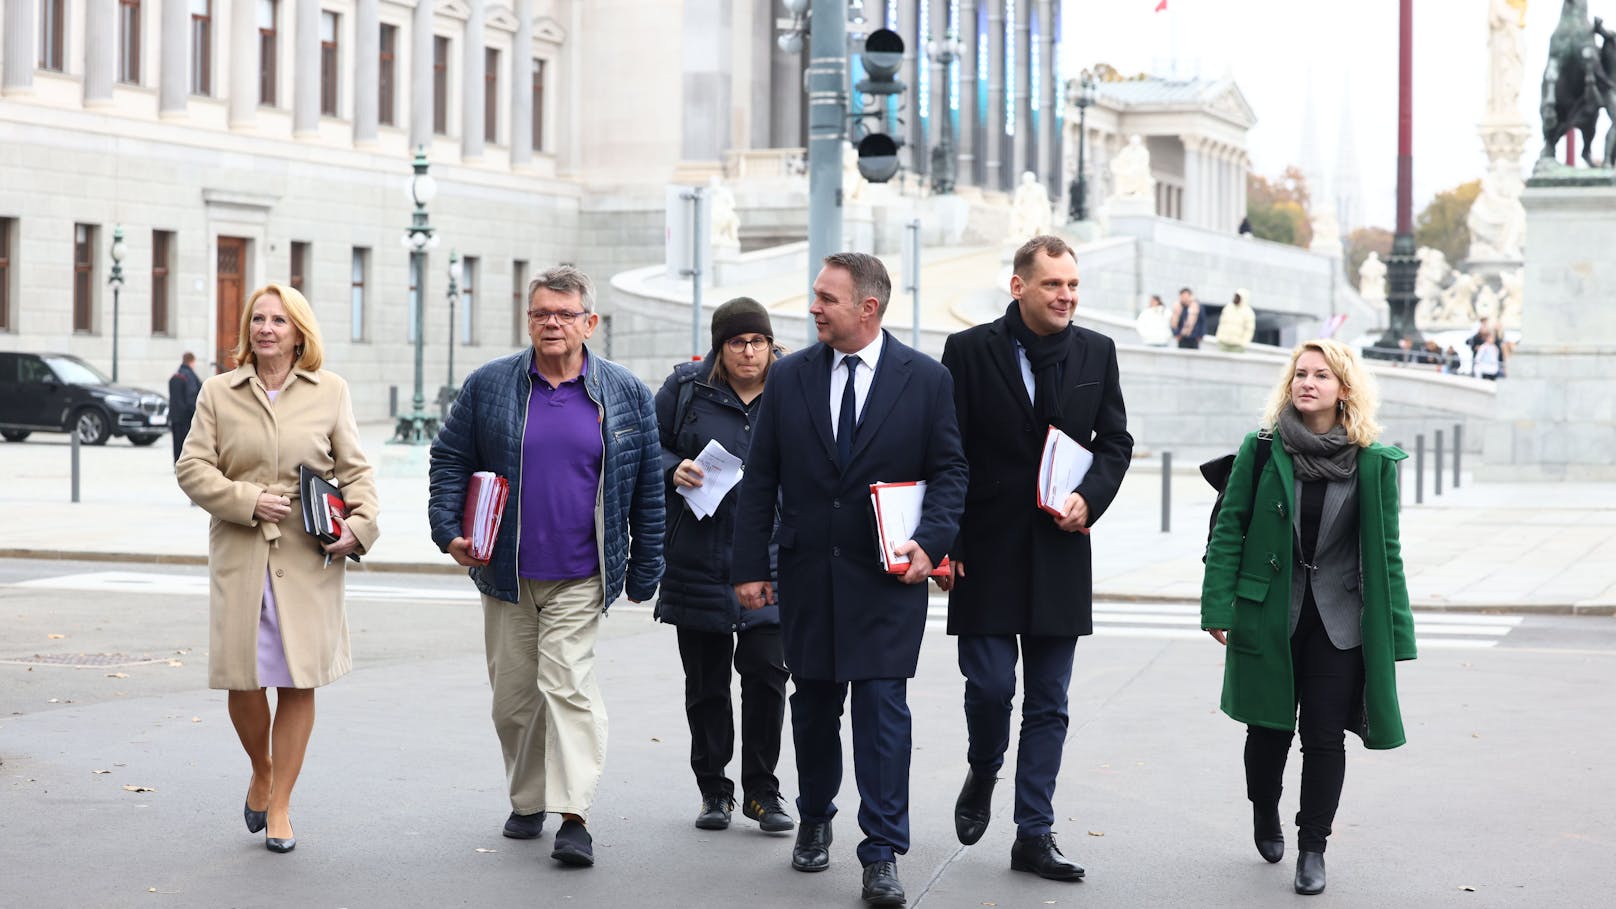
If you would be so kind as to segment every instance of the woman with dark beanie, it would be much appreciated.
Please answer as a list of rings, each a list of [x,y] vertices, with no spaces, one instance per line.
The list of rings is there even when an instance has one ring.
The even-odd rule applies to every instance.
[[[1284,856],[1284,837],[1279,810],[1283,771],[1294,732],[1299,727],[1303,755],[1295,892],[1314,895],[1325,890],[1324,852],[1342,790],[1345,763],[1344,732],[1351,730],[1371,749],[1391,749],[1406,742],[1397,699],[1395,662],[1416,658],[1413,624],[1398,537],[1399,495],[1396,464],[1406,453],[1377,443],[1376,396],[1372,381],[1353,349],[1330,339],[1299,344],[1269,403],[1259,431],[1248,434],[1236,457],[1208,548],[1201,603],[1202,627],[1227,648],[1221,709],[1247,726],[1244,760],[1257,852],[1272,864]]]
[[[703,802],[694,826],[710,831],[729,827],[736,788],[725,772],[734,751],[734,721],[730,699],[732,662],[741,682],[741,753],[742,811],[766,832],[783,833],[796,826],[782,806],[776,774],[786,702],[786,678],[777,605],[743,611],[730,581],[736,493],[733,489],[713,515],[699,519],[675,490],[701,486],[704,473],[694,460],[711,440],[744,462],[767,373],[777,355],[768,311],[752,298],[733,298],[714,311],[711,326],[712,348],[703,360],[677,366],[655,397],[666,477],[667,527],[664,548],[666,567],[655,617],[677,627],[678,646],[685,673],[685,708],[691,735],[691,763]]]

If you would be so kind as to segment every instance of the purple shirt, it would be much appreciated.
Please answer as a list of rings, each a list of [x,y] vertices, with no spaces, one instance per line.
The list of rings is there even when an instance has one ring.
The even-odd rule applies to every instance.
[[[519,577],[540,580],[573,580],[596,576],[600,570],[595,521],[603,453],[600,412],[583,387],[588,367],[587,353],[579,376],[553,387],[539,373],[535,363],[529,361],[532,383],[522,447],[518,571]]]

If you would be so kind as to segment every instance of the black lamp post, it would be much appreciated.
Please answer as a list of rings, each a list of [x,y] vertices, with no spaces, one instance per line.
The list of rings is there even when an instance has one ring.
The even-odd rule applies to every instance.
[[[456,332],[456,306],[460,292],[459,288],[460,260],[457,251],[452,249],[449,257],[448,280],[448,305],[449,315],[447,380],[440,396],[443,416],[447,418],[447,411],[456,394],[454,379],[454,355]]]
[[[1086,221],[1088,215],[1086,195],[1086,109],[1095,102],[1096,87],[1092,73],[1084,69],[1076,87],[1069,95],[1069,102],[1079,109],[1078,159],[1076,171],[1069,188],[1069,217],[1074,221]]]
[[[119,372],[118,364],[120,291],[124,281],[121,263],[127,252],[121,225],[117,225],[114,230],[113,241],[109,251],[112,263],[108,282],[112,289],[113,299],[112,328],[111,376],[114,383],[118,382]]]
[[[1389,325],[1368,355],[1393,360],[1402,355],[1401,342],[1407,339],[1412,349],[1418,349],[1423,340],[1414,320],[1418,299],[1415,288],[1418,268],[1412,216],[1412,38],[1413,0],[1399,0],[1399,96],[1396,229],[1392,251],[1387,261]]]
[[[429,173],[425,147],[417,147],[413,163],[414,172],[406,187],[408,197],[414,205],[412,222],[401,239],[402,244],[410,251],[411,284],[414,289],[414,390],[411,413],[400,416],[392,442],[401,444],[428,445],[437,434],[438,420],[425,412],[424,385],[424,350],[425,266],[426,250],[437,245],[437,238],[428,220],[427,205],[435,195],[436,185]]]
[[[933,193],[941,195],[951,194],[954,190],[956,179],[956,169],[953,124],[953,112],[945,101],[943,107],[942,128],[939,144],[932,149],[931,172]],[[932,40],[927,43],[927,56],[943,66],[943,86],[945,99],[952,75],[951,67],[963,54],[964,46],[957,36],[956,28],[951,25],[941,40]]]

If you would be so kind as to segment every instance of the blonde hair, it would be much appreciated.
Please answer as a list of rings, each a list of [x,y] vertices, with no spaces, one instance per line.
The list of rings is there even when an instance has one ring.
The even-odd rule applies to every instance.
[[[230,353],[239,366],[257,362],[252,347],[250,334],[253,306],[264,295],[273,294],[279,297],[293,326],[301,333],[303,339],[296,351],[295,368],[311,371],[319,370],[323,363],[323,347],[319,328],[310,304],[298,290],[287,285],[269,283],[253,292],[242,310],[237,347]]]
[[[1291,405],[1291,385],[1300,357],[1310,351],[1320,353],[1340,383],[1340,400],[1338,418],[1352,443],[1366,448],[1380,436],[1381,427],[1374,418],[1378,409],[1378,391],[1373,378],[1354,349],[1338,341],[1330,339],[1315,339],[1302,342],[1294,350],[1270,398],[1262,419],[1263,428],[1274,432],[1281,413]]]

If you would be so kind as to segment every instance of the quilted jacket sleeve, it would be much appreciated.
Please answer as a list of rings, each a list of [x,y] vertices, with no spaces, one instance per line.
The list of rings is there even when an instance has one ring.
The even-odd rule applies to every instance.
[[[641,602],[653,599],[663,574],[664,510],[664,479],[656,410],[652,395],[644,383],[634,380],[631,384],[637,405],[638,438],[644,441],[634,449],[638,461],[631,465],[635,477],[630,505],[630,547],[625,591],[631,601]]]
[[[430,448],[428,518],[433,541],[441,551],[447,552],[450,542],[461,535],[461,516],[470,475],[477,470],[476,428],[478,424],[480,373],[474,372],[465,382]]]

